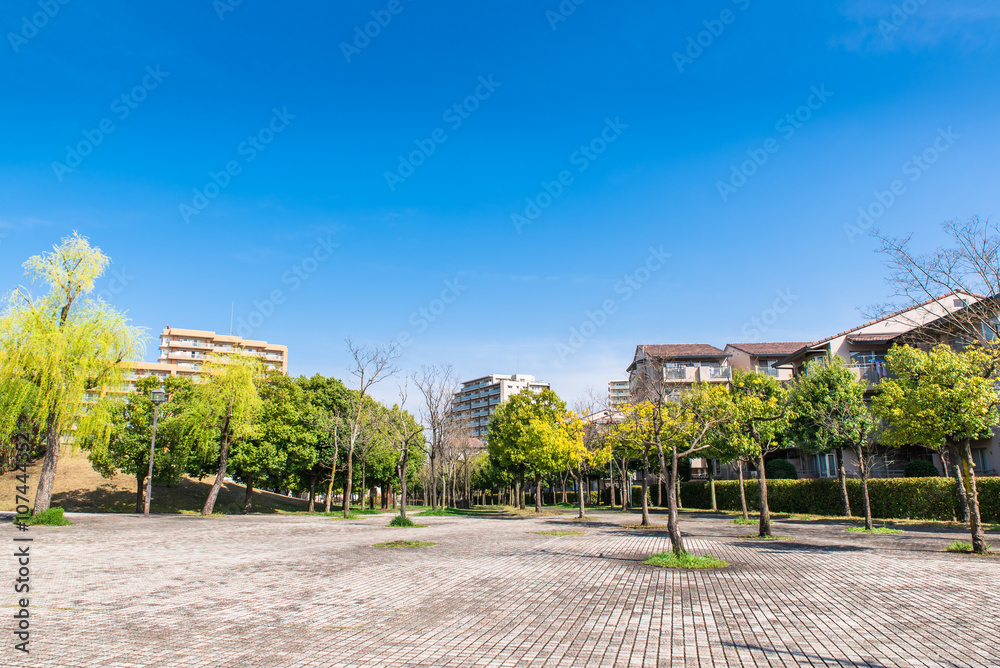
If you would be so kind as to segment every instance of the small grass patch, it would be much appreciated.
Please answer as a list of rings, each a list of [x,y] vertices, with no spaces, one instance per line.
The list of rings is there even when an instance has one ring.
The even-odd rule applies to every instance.
[[[862,526],[858,527],[851,527],[846,529],[847,532],[863,533],[870,534],[894,534],[903,533],[902,530],[885,527],[874,527],[869,531]]]
[[[426,527],[426,525],[417,524],[408,518],[397,514],[387,526],[389,527],[406,528],[415,528]]]
[[[60,507],[52,507],[47,510],[35,515],[24,521],[24,524],[35,526],[65,526],[73,524],[69,520],[64,517],[64,509]]]
[[[973,553],[973,547],[971,543],[956,540],[947,547],[945,549],[946,552],[961,553]]]
[[[690,553],[682,553],[679,557],[671,551],[654,554],[644,561],[643,563],[654,566],[665,568],[694,569],[701,569],[724,568],[729,566],[728,562],[712,557],[712,555],[700,556],[694,555]]]
[[[569,518],[565,521],[576,522],[589,522],[598,521],[598,518],[587,516],[581,517],[575,517]]]
[[[415,541],[398,540],[374,544],[373,547],[386,548],[418,548],[434,546],[436,543],[431,542]]]
[[[751,525],[758,524],[760,521],[752,518],[745,519],[740,517],[734,519],[728,522],[737,525]]]
[[[444,508],[440,508],[435,510],[433,509],[426,510],[419,513],[420,516],[431,517],[440,517],[458,515],[459,513],[452,512],[448,509]]]
[[[534,533],[542,535],[558,536],[579,535],[586,535],[586,532],[565,530],[549,530],[545,531],[532,532]]]
[[[791,537],[785,536],[779,536],[775,535],[767,536],[763,536],[763,537],[758,534],[749,534],[741,537],[748,540],[766,540],[770,541],[785,540]]]
[[[661,524],[651,524],[646,525],[638,524],[629,524],[621,525],[621,528],[625,529],[638,530],[657,530],[664,529],[668,528],[667,525]]]

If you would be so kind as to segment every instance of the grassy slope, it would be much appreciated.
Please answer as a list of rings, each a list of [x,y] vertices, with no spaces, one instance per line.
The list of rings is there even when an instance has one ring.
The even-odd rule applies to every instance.
[[[65,450],[60,454],[52,506],[59,506],[68,511],[89,512],[134,512],[136,478],[121,474],[110,479],[102,478],[91,466],[83,452]],[[159,513],[199,512],[208,494],[213,478],[201,480],[185,479],[171,487],[153,486],[151,512]],[[272,513],[282,511],[304,511],[309,502],[261,491],[254,491],[253,512]],[[244,486],[229,482],[222,486],[215,508],[216,512],[237,513],[242,511],[245,490]],[[15,473],[0,475],[0,510],[15,510]],[[41,459],[29,467],[29,495],[33,500],[38,481]]]

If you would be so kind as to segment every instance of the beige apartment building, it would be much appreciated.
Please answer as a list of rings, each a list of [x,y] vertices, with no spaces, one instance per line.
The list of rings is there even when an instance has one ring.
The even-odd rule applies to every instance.
[[[288,350],[286,346],[229,335],[221,335],[211,331],[172,328],[168,326],[160,334],[159,358],[157,362],[137,362],[129,365],[129,372],[126,376],[126,391],[134,390],[135,382],[144,376],[155,375],[163,379],[172,376],[182,376],[191,378],[196,382],[200,379],[204,363],[211,354],[239,354],[256,356],[269,368],[287,374],[287,364]]]
[[[487,432],[489,418],[500,404],[524,389],[534,392],[550,389],[550,384],[536,380],[534,376],[522,374],[506,375],[492,374],[462,383],[461,389],[454,394],[449,418],[453,424],[460,425],[471,437],[484,439]]]

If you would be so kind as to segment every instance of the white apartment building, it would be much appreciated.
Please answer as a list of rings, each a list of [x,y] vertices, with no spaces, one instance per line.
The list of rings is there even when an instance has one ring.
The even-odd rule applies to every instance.
[[[535,380],[535,376],[522,374],[506,375],[492,374],[462,383],[461,389],[454,394],[450,416],[452,421],[468,427],[470,436],[481,439],[485,438],[490,417],[499,405],[510,397],[526,389],[533,392],[539,392],[550,388],[550,384]]]
[[[623,380],[615,380],[609,381],[608,386],[609,391],[608,395],[609,399],[609,406],[615,407],[630,400],[631,396],[630,381],[627,379]]]

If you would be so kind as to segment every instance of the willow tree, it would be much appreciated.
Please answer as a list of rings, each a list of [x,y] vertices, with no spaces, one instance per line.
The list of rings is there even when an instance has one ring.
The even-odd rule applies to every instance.
[[[203,366],[207,376],[198,386],[195,398],[187,416],[191,437],[205,444],[216,442],[218,449],[218,471],[201,513],[206,516],[212,514],[217,497],[227,473],[228,460],[231,446],[234,441],[251,439],[257,436],[259,418],[262,408],[259,385],[265,372],[264,365],[255,357],[238,354],[213,354]],[[214,459],[215,449],[208,449]]]
[[[124,387],[125,362],[140,359],[145,337],[141,329],[130,326],[126,317],[97,298],[90,298],[95,282],[111,262],[99,248],[91,246],[88,239],[76,233],[63,239],[49,252],[30,257],[23,265],[31,285],[17,287],[10,295],[0,318],[0,413],[0,440],[9,440],[15,433],[36,432],[44,441],[45,454],[32,511],[37,514],[49,508],[55,480],[61,441],[68,437],[105,439],[109,437],[108,409],[99,396]]]

